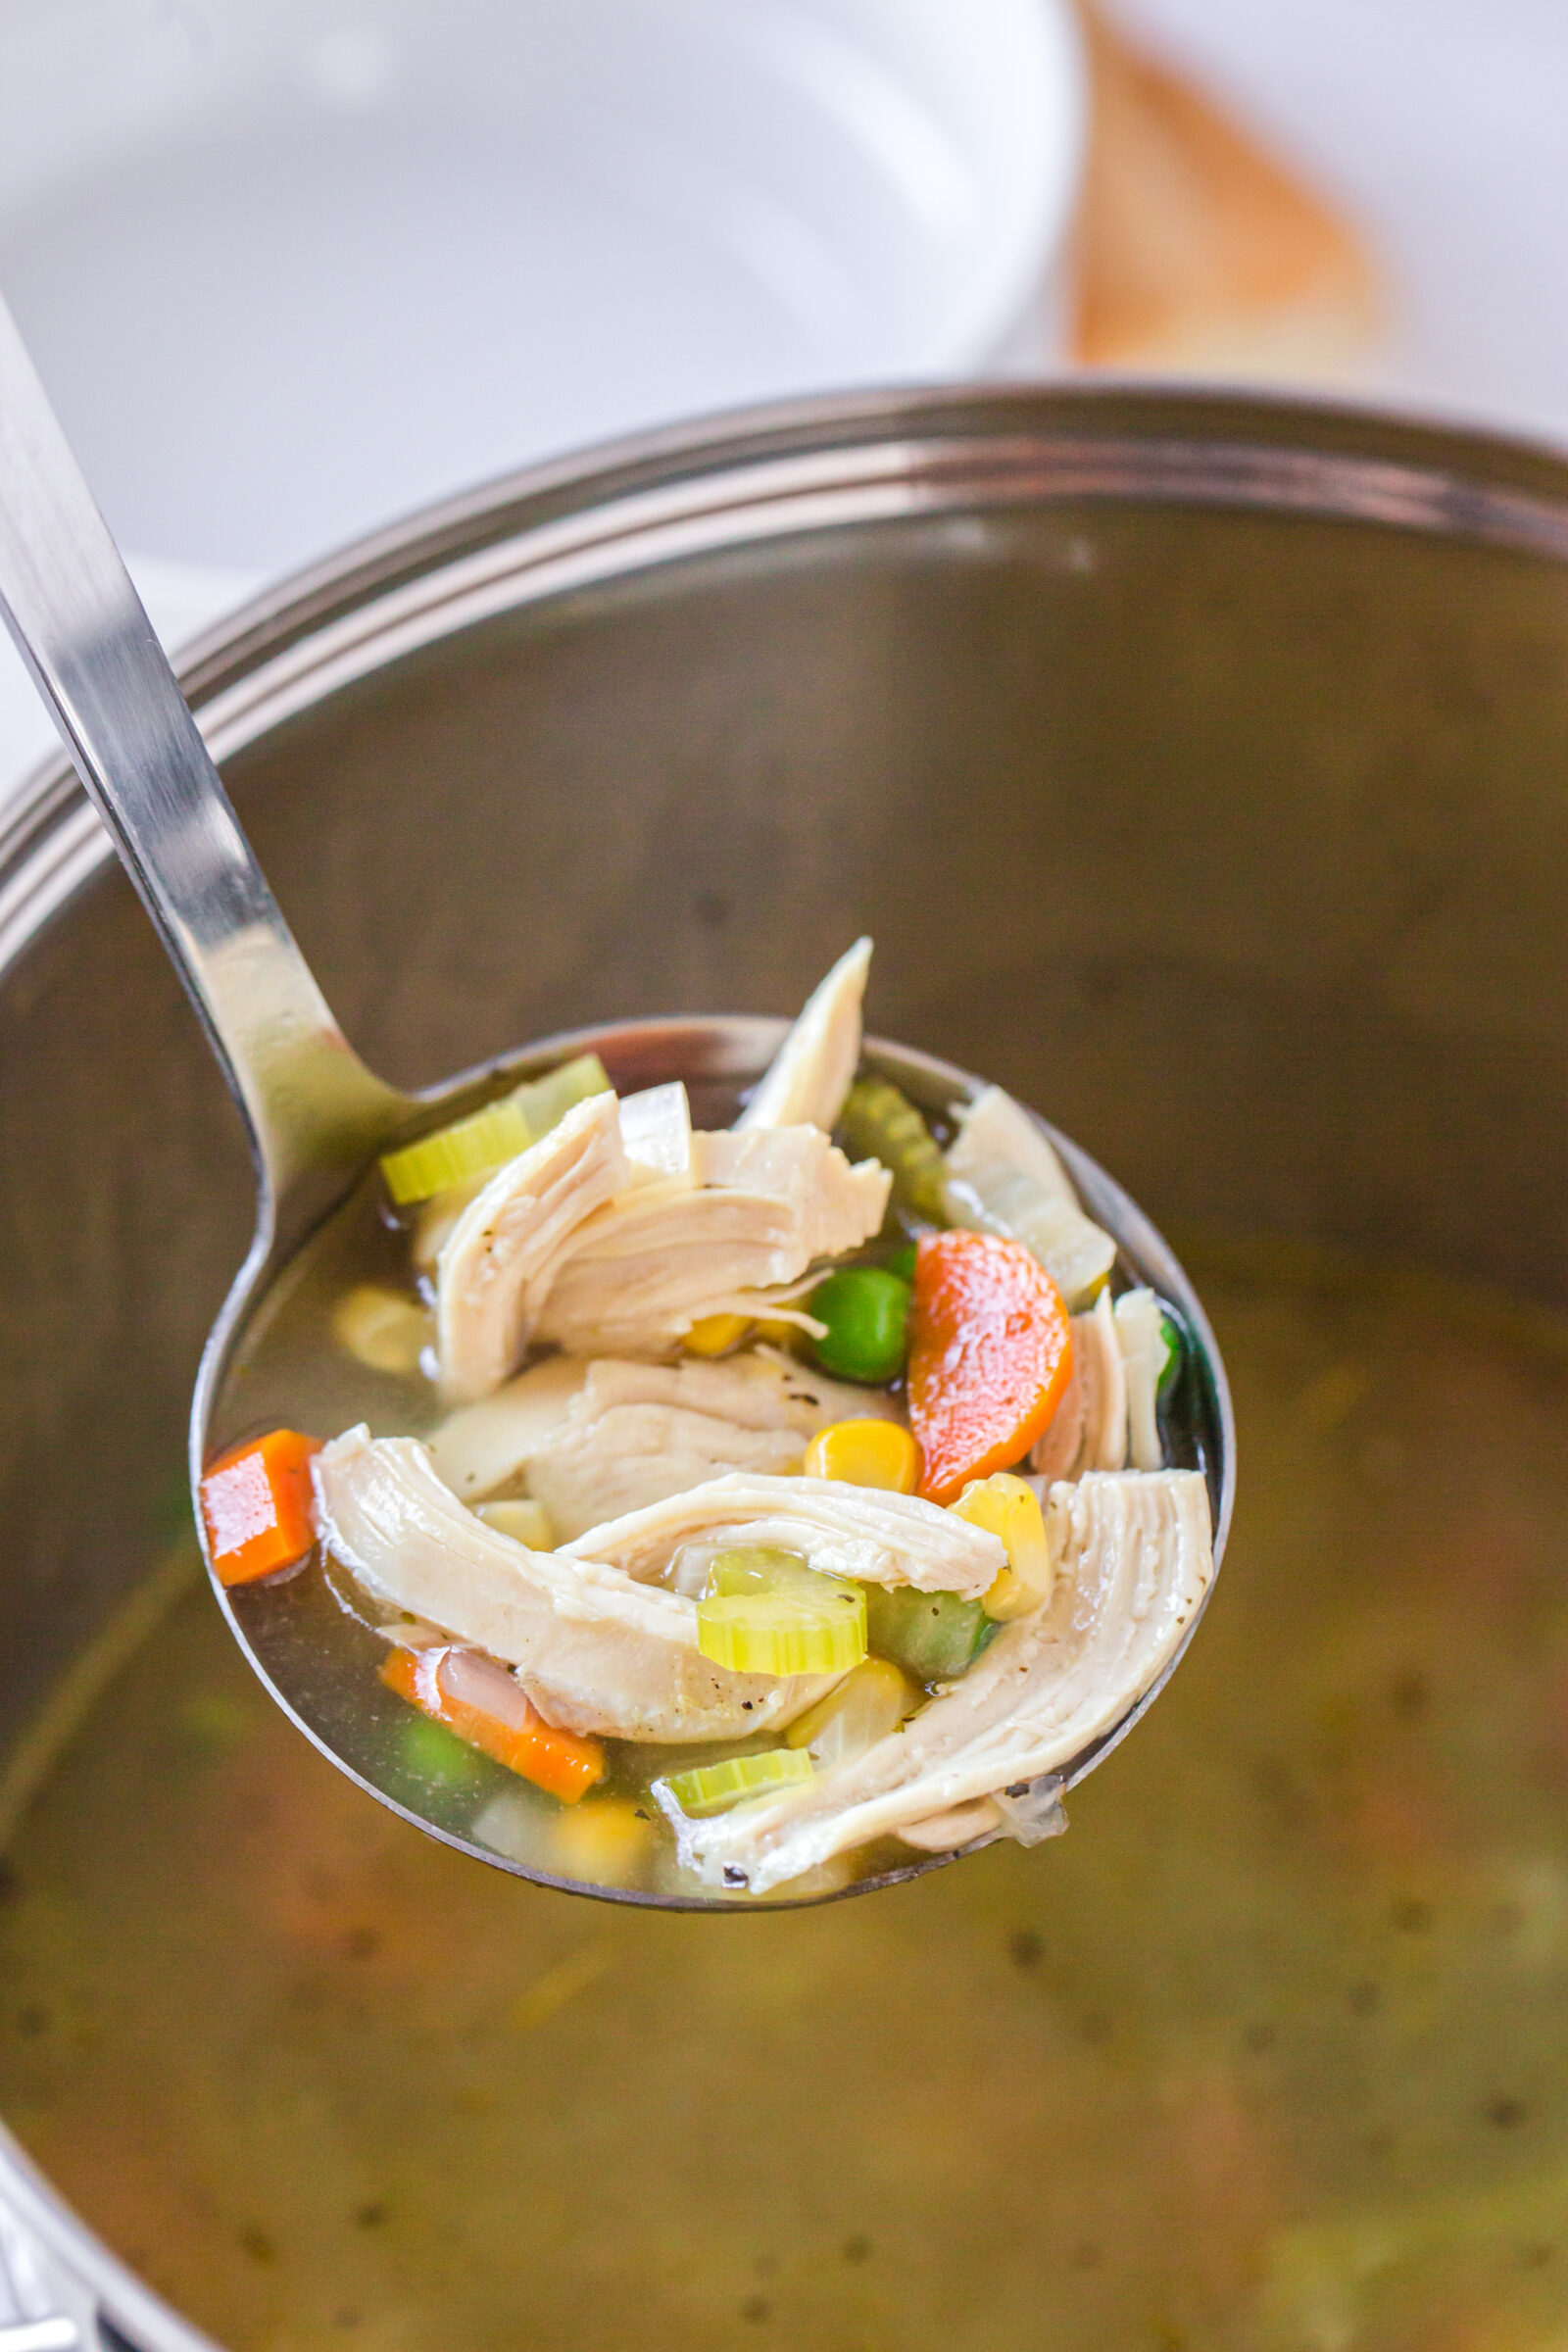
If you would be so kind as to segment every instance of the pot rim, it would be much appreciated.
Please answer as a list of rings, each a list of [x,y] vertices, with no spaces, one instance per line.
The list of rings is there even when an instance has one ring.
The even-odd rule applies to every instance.
[[[1038,387],[1010,383],[862,390],[723,412],[526,467],[417,511],[277,582],[206,630],[181,653],[178,675],[219,762],[354,680],[499,613],[705,553],[867,522],[1071,501],[1213,506],[1415,531],[1568,564],[1568,459],[1544,443],[1353,402],[1102,379]],[[0,824],[0,973],[113,853],[63,752],[24,777]]]

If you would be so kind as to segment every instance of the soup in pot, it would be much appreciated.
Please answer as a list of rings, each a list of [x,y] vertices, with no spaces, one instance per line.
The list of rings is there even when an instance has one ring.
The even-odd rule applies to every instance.
[[[717,1920],[593,1906],[473,1867],[366,1799],[293,1732],[250,1677],[197,1575],[101,1691],[14,1836],[0,1920],[0,2096],[12,2128],[113,2246],[233,2352],[717,2351],[775,2342],[806,2352],[1547,2352],[1568,2326],[1568,1338],[1463,1296],[1337,1265],[1218,1250],[1194,1255],[1234,1381],[1246,1467],[1228,1575],[1201,1640],[1149,1722],[1071,1800],[1071,1834],[1031,1853],[1009,1842],[866,1902]]]

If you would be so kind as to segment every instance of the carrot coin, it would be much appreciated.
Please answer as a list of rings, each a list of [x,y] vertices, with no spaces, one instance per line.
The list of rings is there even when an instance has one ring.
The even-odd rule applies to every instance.
[[[1051,1420],[1071,1373],[1071,1325],[1060,1292],[1031,1252],[1019,1242],[984,1233],[956,1230],[923,1236],[918,1246],[910,1321],[907,1395],[910,1427],[923,1452],[922,1495],[945,1505],[956,1499],[967,1482],[1011,1467],[1024,1456]]]

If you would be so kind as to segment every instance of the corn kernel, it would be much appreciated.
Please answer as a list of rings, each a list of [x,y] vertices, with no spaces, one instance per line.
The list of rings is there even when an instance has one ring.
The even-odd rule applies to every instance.
[[[1003,1621],[1025,1614],[1050,1598],[1054,1576],[1041,1504],[1033,1489],[1021,1478],[1006,1472],[969,1483],[956,1502],[950,1506],[956,1515],[997,1536],[1005,1545],[1008,1563],[983,1597],[987,1616]]]
[[[433,1321],[424,1308],[409,1296],[375,1284],[357,1285],[337,1299],[332,1310],[332,1328],[339,1345],[373,1371],[408,1377],[417,1371],[421,1352],[433,1337]]]
[[[685,1334],[682,1345],[687,1352],[704,1357],[716,1357],[734,1348],[747,1335],[751,1328],[750,1318],[735,1314],[720,1313],[698,1319]]]
[[[474,1514],[487,1526],[537,1552],[552,1551],[556,1546],[556,1536],[545,1505],[531,1498],[515,1498],[478,1504]]]
[[[781,1317],[759,1319],[755,1326],[755,1337],[758,1342],[785,1352],[796,1353],[802,1350],[808,1336],[799,1324]]]
[[[922,1466],[920,1446],[909,1432],[892,1421],[866,1418],[841,1422],[816,1433],[807,1448],[804,1466],[806,1475],[912,1494],[918,1487]]]
[[[653,1831],[649,1819],[641,1818],[632,1800],[598,1797],[564,1811],[552,1823],[552,1863],[562,1874],[591,1884],[630,1886],[641,1878],[650,1852]]]

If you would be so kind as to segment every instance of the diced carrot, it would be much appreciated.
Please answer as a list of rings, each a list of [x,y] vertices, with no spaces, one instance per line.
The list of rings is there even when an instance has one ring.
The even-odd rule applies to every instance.
[[[921,1237],[915,1266],[907,1380],[909,1422],[923,1454],[922,1495],[946,1505],[957,1498],[966,1482],[1008,1468],[1022,1458],[1049,1423],[1072,1370],[1070,1321],[1060,1293],[1031,1252],[1016,1241],[970,1230],[950,1230]]]
[[[310,1465],[320,1442],[282,1428],[225,1453],[204,1473],[199,1491],[213,1567],[225,1587],[243,1584],[273,1574],[300,1561],[317,1542]]]
[[[490,1709],[453,1695],[442,1680],[442,1665],[452,1653],[447,1647],[418,1651],[397,1646],[379,1668],[380,1679],[401,1697],[498,1763],[567,1803],[573,1803],[603,1777],[605,1762],[601,1741],[572,1734],[549,1726],[514,1683],[506,1702],[509,1721]]]

